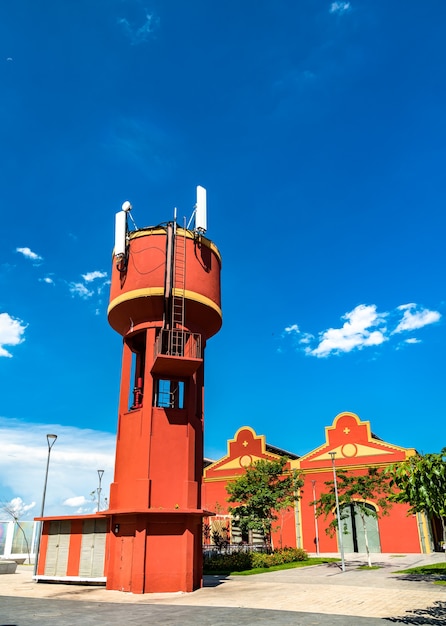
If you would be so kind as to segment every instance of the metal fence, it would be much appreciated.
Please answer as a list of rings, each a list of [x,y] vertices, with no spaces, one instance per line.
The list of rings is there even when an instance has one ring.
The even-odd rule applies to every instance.
[[[257,544],[240,543],[236,544],[228,544],[224,545],[220,548],[214,545],[203,545],[203,556],[204,560],[209,559],[215,556],[223,554],[229,554],[253,552],[266,553],[270,552],[269,547],[265,544]]]
[[[190,358],[202,358],[201,334],[197,333],[192,333],[188,331],[177,329],[170,330],[162,329],[157,337],[155,345],[155,357],[159,354],[172,356],[176,356]]]

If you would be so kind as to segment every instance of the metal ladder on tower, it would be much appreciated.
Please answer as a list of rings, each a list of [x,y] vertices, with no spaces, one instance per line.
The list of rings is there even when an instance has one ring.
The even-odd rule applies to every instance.
[[[185,313],[185,290],[186,268],[186,224],[184,223],[182,231],[179,235],[175,225],[174,260],[173,283],[172,312],[172,347],[171,345],[172,354],[176,356],[184,356],[185,332],[184,333]]]

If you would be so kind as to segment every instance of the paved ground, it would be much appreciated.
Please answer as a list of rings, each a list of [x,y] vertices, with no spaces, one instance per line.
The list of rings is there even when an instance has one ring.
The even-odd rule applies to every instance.
[[[381,569],[364,571],[356,568],[365,562],[364,555],[346,555],[347,569],[342,573],[336,564],[268,573],[246,577],[205,577],[205,587],[192,593],[156,594],[136,595],[106,590],[102,587],[39,583],[32,581],[32,567],[19,565],[16,574],[0,575],[0,626],[31,626],[38,625],[78,626],[128,624],[208,625],[217,626],[225,624],[245,625],[264,624],[322,625],[369,626],[390,623],[446,625],[446,586],[435,585],[430,582],[408,579],[408,575],[399,575],[392,572],[412,566],[443,561],[445,554],[395,556],[397,555],[374,555],[374,563],[381,565]]]

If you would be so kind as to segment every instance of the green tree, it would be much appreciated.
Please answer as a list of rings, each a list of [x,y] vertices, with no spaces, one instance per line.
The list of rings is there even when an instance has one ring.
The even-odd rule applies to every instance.
[[[286,468],[288,461],[287,457],[280,457],[280,459],[271,461],[262,459],[255,462],[247,468],[245,473],[227,485],[226,489],[229,495],[228,502],[237,503],[237,505],[229,508],[230,514],[239,519],[239,523],[242,530],[257,530],[263,532],[266,544],[272,546],[271,532],[273,523],[278,519],[277,513],[292,507],[300,497],[299,490],[304,483],[297,470],[290,470]]]
[[[391,504],[388,499],[389,489],[389,477],[374,467],[368,469],[366,474],[355,474],[344,471],[337,471],[337,485],[341,522],[348,517],[351,503],[355,505],[360,517],[364,534],[368,564],[371,567],[371,561],[366,522],[366,518],[370,516],[376,519],[382,514],[387,514]],[[327,492],[322,493],[319,499],[309,504],[316,505],[316,512],[317,516],[324,515],[326,519],[334,513],[334,517],[330,522],[326,530],[327,534],[333,535],[338,527],[338,522],[336,514],[336,500],[334,480],[324,482]],[[378,505],[378,510],[367,504],[372,501]]]
[[[440,453],[418,454],[410,457],[404,461],[391,465],[386,470],[391,478],[390,485],[398,490],[391,495],[392,501],[410,504],[409,514],[424,512],[431,516],[438,517],[441,521],[443,533],[443,547],[446,547],[446,446]]]

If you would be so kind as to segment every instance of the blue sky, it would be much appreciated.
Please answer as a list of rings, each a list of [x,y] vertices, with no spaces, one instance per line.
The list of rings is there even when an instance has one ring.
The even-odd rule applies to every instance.
[[[355,411],[384,440],[428,452],[442,448],[446,403],[444,391],[445,313],[444,283],[446,108],[444,28],[446,9],[443,1],[421,2],[289,0],[212,3],[201,0],[105,0],[66,2],[20,0],[0,3],[0,189],[1,193],[0,330],[0,429],[5,452],[0,463],[0,501],[18,497],[39,509],[46,455],[45,432],[59,434],[52,455],[47,512],[64,513],[91,508],[88,495],[97,485],[96,469],[105,467],[104,488],[112,479],[122,341],[106,320],[115,213],[128,198],[138,227],[171,220],[175,206],[181,219],[192,214],[197,183],[208,190],[208,234],[223,255],[222,288],[224,327],[208,344],[206,358],[205,454],[216,459],[226,451],[226,442],[241,425],[250,425],[274,445],[302,454],[323,443],[324,429],[340,411]]]

